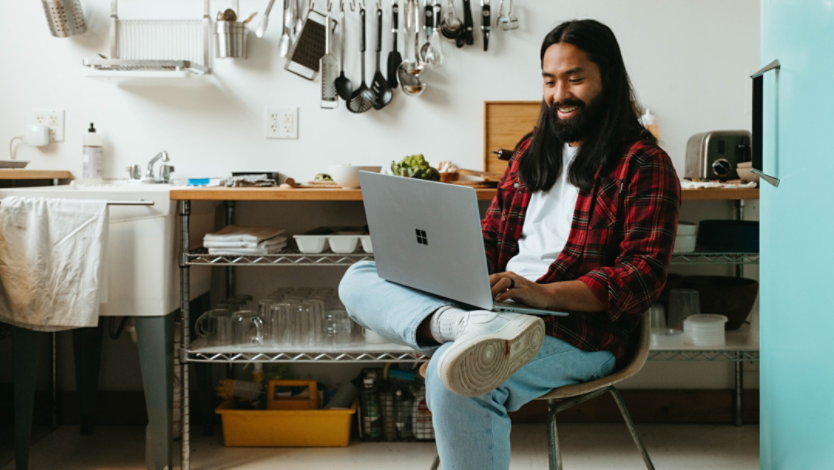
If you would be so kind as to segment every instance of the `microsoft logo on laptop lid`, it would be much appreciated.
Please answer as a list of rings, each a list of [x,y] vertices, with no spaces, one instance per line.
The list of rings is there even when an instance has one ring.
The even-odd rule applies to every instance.
[[[417,229],[416,230],[416,234],[418,243],[424,245],[428,245],[427,235],[425,231]]]

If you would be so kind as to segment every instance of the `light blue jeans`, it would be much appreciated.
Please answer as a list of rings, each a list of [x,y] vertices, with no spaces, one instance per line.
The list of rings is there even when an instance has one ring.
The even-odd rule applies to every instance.
[[[609,351],[585,352],[555,337],[546,337],[543,345],[537,356],[508,379],[503,385],[480,397],[470,398],[461,396],[445,388],[436,371],[435,361],[430,361],[426,378],[427,402],[432,413],[438,451],[443,470],[505,470],[509,468],[511,422],[507,412],[517,410],[523,405],[558,387],[595,380],[613,372],[616,360]],[[377,274],[375,262],[366,261],[354,265],[347,271],[339,287],[339,294],[349,314],[355,322],[396,343],[406,345],[428,354],[441,354],[451,343],[432,346],[417,343],[417,327],[439,307],[454,304],[451,301],[381,279]]]

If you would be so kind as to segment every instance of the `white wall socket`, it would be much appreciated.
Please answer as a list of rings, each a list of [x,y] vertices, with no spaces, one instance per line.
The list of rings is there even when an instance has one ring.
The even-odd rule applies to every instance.
[[[65,114],[64,110],[52,109],[32,109],[30,113],[30,124],[41,124],[45,125],[49,128],[50,140],[52,142],[64,142],[64,120]]]
[[[270,139],[298,139],[298,107],[267,107],[265,110],[265,138]]]

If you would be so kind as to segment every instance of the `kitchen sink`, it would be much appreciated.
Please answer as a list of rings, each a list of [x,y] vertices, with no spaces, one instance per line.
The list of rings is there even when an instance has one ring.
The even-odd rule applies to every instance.
[[[100,316],[162,316],[180,308],[179,268],[177,258],[179,247],[179,227],[176,203],[168,198],[172,184],[135,184],[122,180],[105,180],[104,184],[97,185],[75,184],[58,186],[0,189],[0,199],[10,196],[102,200],[114,202],[153,201],[153,205],[109,205],[108,302],[101,305]],[[213,232],[215,202],[194,202],[191,207],[192,235]],[[192,300],[210,290],[210,268],[191,268],[190,278]],[[192,246],[202,246],[199,238],[191,241]]]

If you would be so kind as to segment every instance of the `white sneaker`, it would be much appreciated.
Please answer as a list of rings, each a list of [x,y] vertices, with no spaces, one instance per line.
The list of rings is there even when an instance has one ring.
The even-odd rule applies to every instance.
[[[460,320],[455,341],[438,359],[437,369],[444,386],[462,396],[473,397],[482,395],[495,389],[503,383],[520,368],[536,356],[544,340],[545,328],[544,321],[540,317],[514,313],[502,313],[487,311],[473,311]]]

